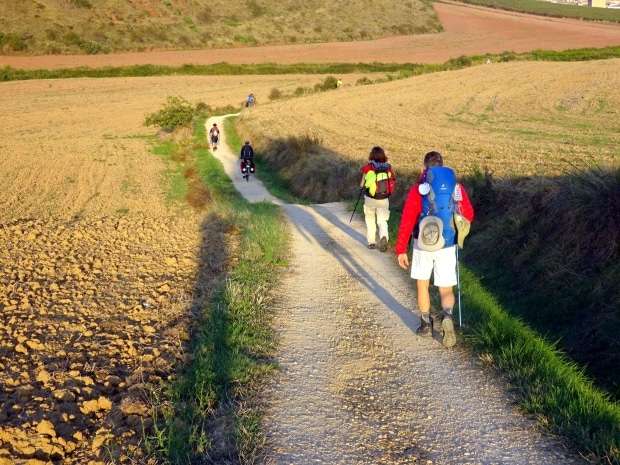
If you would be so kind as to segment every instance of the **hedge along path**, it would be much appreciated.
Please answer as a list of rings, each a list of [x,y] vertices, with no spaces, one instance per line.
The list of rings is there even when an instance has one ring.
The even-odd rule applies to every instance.
[[[392,255],[368,250],[365,244],[364,224],[359,216],[349,225],[349,213],[343,202],[306,206],[283,203],[272,196],[255,177],[246,183],[239,174],[238,156],[230,150],[221,130],[221,144],[214,154],[221,162],[239,192],[251,202],[270,201],[281,205],[289,224],[292,237],[290,265],[280,284],[275,323],[280,342],[277,358],[281,371],[266,390],[263,426],[267,438],[266,459],[276,464],[408,464],[430,463],[453,464],[586,464],[583,460],[518,410],[505,382],[462,347],[445,350],[437,340],[415,336],[418,318],[411,310],[416,308],[412,281],[395,266]],[[207,129],[216,123],[223,128],[223,116],[207,120]]]

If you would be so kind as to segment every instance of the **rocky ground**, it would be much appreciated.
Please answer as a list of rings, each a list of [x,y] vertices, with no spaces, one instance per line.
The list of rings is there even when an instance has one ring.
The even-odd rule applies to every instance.
[[[118,463],[145,462],[138,447],[144,427],[148,430],[159,384],[171,378],[185,360],[184,345],[189,338],[192,302],[197,268],[199,237],[196,221],[187,219],[110,218],[64,221],[22,220],[0,225],[0,464],[79,463],[99,463],[112,458]],[[212,277],[223,265],[215,260],[211,265]]]

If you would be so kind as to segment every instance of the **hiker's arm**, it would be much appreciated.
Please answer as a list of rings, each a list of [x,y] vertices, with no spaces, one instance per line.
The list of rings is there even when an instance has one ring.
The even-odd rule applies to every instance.
[[[418,185],[414,184],[411,188],[407,196],[404,206],[398,232],[395,250],[398,255],[407,253],[408,245],[410,237],[417,222],[422,209],[421,197],[418,191]]]
[[[462,199],[459,206],[461,215],[467,219],[470,223],[473,222],[475,214],[473,206],[467,193],[464,187],[459,184],[459,189],[460,187]]]

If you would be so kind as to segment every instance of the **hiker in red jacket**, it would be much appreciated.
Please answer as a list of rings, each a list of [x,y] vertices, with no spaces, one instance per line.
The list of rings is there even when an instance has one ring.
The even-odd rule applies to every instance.
[[[413,242],[411,277],[417,281],[418,304],[421,315],[421,323],[416,333],[423,336],[431,336],[434,323],[431,319],[429,285],[433,273],[433,284],[439,288],[442,309],[441,328],[444,346],[451,347],[456,343],[452,314],[455,303],[453,288],[457,283],[456,266],[456,246],[462,247],[462,242],[474,217],[473,207],[463,186],[456,182],[456,176],[453,170],[444,166],[441,153],[433,151],[426,154],[424,161],[424,170],[418,183],[412,186],[405,201],[396,244],[399,265],[404,269],[409,269],[409,259],[407,253],[409,241],[416,225],[418,233]]]

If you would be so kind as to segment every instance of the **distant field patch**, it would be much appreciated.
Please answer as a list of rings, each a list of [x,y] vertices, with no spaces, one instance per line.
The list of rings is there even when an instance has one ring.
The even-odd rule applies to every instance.
[[[483,65],[457,71],[437,73],[372,86],[362,85],[276,103],[263,107],[239,120],[243,131],[275,139],[319,133],[326,147],[351,160],[362,163],[372,145],[384,145],[397,170],[419,170],[420,158],[427,150],[436,149],[444,153],[449,163],[464,174],[486,167],[498,175],[560,174],[572,163],[587,161],[613,162],[619,159],[620,134],[617,121],[620,114],[620,59],[577,63],[524,62]]]
[[[559,4],[541,0],[460,0],[465,3],[513,11],[553,17],[570,18],[598,21],[620,22],[620,10],[605,8],[592,8],[585,6],[581,6],[566,4]]]

